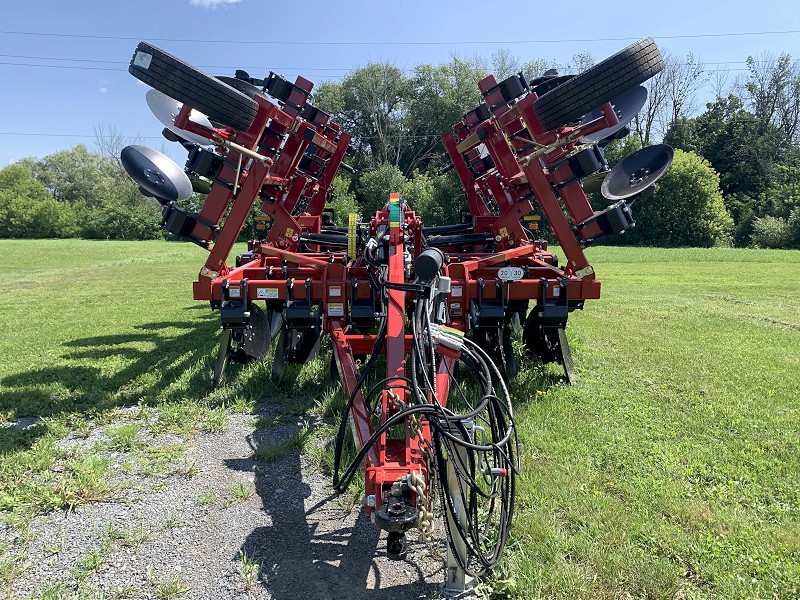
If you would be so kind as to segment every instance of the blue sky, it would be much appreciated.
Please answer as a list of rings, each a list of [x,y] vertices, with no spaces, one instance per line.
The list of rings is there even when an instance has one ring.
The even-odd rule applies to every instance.
[[[537,58],[566,62],[576,52],[589,51],[597,61],[641,37],[653,36],[663,50],[680,56],[692,52],[705,62],[708,70],[728,68],[741,75],[747,55],[787,52],[800,59],[800,3],[795,0],[708,2],[653,2],[614,0],[607,2],[478,2],[470,1],[400,2],[272,2],[265,0],[131,0],[125,1],[3,0],[0,13],[0,167],[24,156],[41,156],[82,142],[94,150],[94,127],[112,125],[125,134],[147,138],[146,143],[161,148],[160,125],[146,108],[144,87],[127,73],[127,64],[139,40],[147,40],[212,74],[233,74],[234,68],[245,68],[258,77],[272,70],[291,78],[300,73],[315,82],[340,78],[351,70],[372,61],[388,60],[407,70],[419,62],[445,62],[451,54],[488,56],[504,47],[522,60]],[[758,35],[717,35],[790,31]]]

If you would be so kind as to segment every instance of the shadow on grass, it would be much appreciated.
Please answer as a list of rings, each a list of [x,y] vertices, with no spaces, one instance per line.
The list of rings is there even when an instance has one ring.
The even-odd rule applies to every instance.
[[[218,318],[210,313],[199,318],[195,315],[185,321],[152,322],[138,325],[129,333],[90,336],[63,343],[60,354],[50,366],[36,368],[4,377],[0,382],[6,388],[0,396],[0,410],[21,417],[47,417],[61,415],[88,414],[130,404],[175,400],[193,395],[200,397],[211,391],[211,365],[218,342]]]

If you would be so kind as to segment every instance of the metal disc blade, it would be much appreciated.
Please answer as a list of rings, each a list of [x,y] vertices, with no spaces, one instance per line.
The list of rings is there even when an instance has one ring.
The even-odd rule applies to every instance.
[[[124,148],[120,156],[122,164],[129,176],[142,188],[157,198],[163,205],[189,198],[193,192],[191,182],[185,172],[173,161],[165,155],[153,149],[137,145],[132,145]]]
[[[589,193],[600,192],[601,190],[602,183],[610,171],[601,171],[585,177],[581,181],[585,193]]]
[[[146,95],[146,100],[149,108],[156,118],[166,127],[182,139],[202,145],[206,146],[210,145],[209,139],[191,132],[175,127],[174,122],[183,105],[178,101],[155,89],[149,89]],[[212,129],[212,124],[206,116],[196,110],[192,110],[189,118],[193,122]]]
[[[192,187],[195,192],[202,194],[206,194],[210,193],[212,183],[208,181],[198,178],[192,178],[191,181]]]
[[[636,195],[654,184],[668,170],[673,158],[673,149],[665,143],[646,147],[629,156],[616,165],[605,179],[601,187],[601,194],[609,200],[620,200]]]
[[[640,85],[629,90],[610,101],[612,105],[619,121],[617,125],[604,129],[592,134],[582,137],[580,140],[586,143],[596,143],[612,135],[627,125],[639,112],[646,102],[648,93],[646,88]],[[600,108],[598,108],[584,116],[580,121],[579,125],[583,125],[602,116]]]

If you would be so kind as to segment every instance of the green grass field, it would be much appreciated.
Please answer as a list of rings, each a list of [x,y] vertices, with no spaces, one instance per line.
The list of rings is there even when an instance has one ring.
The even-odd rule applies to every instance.
[[[513,387],[523,466],[512,538],[504,564],[480,591],[525,598],[800,598],[800,368],[800,252],[714,249],[670,250],[598,247],[588,254],[603,283],[603,297],[572,316],[568,329],[580,381],[573,388],[559,384],[557,367],[527,366]],[[52,442],[90,417],[96,421],[114,407],[141,404],[158,405],[167,424],[189,432],[220,409],[247,410],[276,392],[263,362],[229,370],[229,383],[212,393],[210,376],[219,320],[204,304],[191,301],[191,285],[204,253],[192,245],[162,242],[0,241],[0,254],[8,268],[0,288],[0,421],[39,415],[46,419],[30,429],[0,428],[0,516],[18,528],[33,514],[60,506],[64,499],[38,499],[50,487],[35,484],[57,459]],[[303,411],[328,370],[319,360],[300,378]],[[0,559],[0,580],[14,570]],[[180,414],[195,420],[181,424]]]

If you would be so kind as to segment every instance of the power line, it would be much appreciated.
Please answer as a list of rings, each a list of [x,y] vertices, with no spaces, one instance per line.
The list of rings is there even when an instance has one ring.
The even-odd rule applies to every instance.
[[[14,136],[37,137],[59,137],[82,138],[88,138],[97,139],[98,135],[80,134],[48,133],[44,132],[0,132],[0,136]],[[155,139],[164,140],[163,136],[153,136],[125,135],[124,137],[130,139]]]
[[[71,58],[44,56],[16,55],[10,54],[0,54],[0,58],[12,58],[32,60],[48,60],[66,62],[79,62],[105,64],[126,65],[130,63],[123,61],[118,61],[78,58]],[[329,68],[307,67],[291,67],[285,66],[279,67],[271,67],[272,69],[287,70],[322,71],[350,71],[359,67],[349,68]],[[198,68],[209,69],[264,69],[264,66],[241,66],[219,65],[197,65]]]
[[[32,67],[58,69],[86,70],[95,71],[103,71],[128,72],[127,69],[106,67],[98,67],[71,65],[56,65],[26,63],[8,62],[0,61],[0,66],[11,66]],[[342,79],[346,77],[346,75],[334,75],[319,75],[322,77],[332,79]]]
[[[0,66],[10,66],[29,67],[59,69],[67,69],[78,70],[127,72],[127,69],[122,68],[98,67],[71,65],[21,63],[0,61]],[[341,80],[346,78],[348,74],[319,74],[319,77],[326,79],[336,79]],[[704,69],[703,73],[714,73],[718,71],[746,71],[749,69],[728,69],[708,70]],[[741,61],[732,61],[725,63],[706,63],[709,64],[746,64]],[[299,73],[307,72],[312,69],[307,70],[301,69],[291,69]],[[405,70],[404,73],[412,73],[414,70]],[[684,65],[697,64],[695,63],[678,63]],[[233,67],[215,67],[218,68],[228,68],[233,69]],[[287,67],[280,70],[290,70]],[[360,67],[356,67],[351,70],[356,70]],[[248,68],[253,69],[253,67]]]
[[[280,70],[305,71],[344,71],[349,72],[357,69],[361,67],[337,67],[335,68],[274,66],[266,67],[264,65],[256,66],[207,65],[196,65],[197,68],[208,69],[261,69],[268,68]],[[70,58],[47,56],[15,55],[10,54],[0,54],[0,58],[12,58],[32,60],[48,60],[66,62],[79,62],[121,65],[127,66],[130,63],[123,61],[118,61],[78,58]],[[720,65],[747,64],[747,61],[728,61],[708,62],[699,60],[692,63],[675,63],[682,65],[693,65],[701,63],[705,65]],[[763,64],[771,62],[770,60],[754,60],[752,61],[757,64]],[[402,69],[410,73],[413,69]]]
[[[337,46],[410,46],[483,45],[548,44],[601,42],[616,41],[636,41],[637,37],[604,37],[600,38],[564,39],[510,40],[489,41],[485,40],[441,41],[311,41],[289,40],[231,40],[209,39],[153,38],[147,38],[151,41],[162,42],[215,44],[278,45]],[[133,41],[141,40],[143,37],[91,35],[87,34],[62,33],[0,30],[0,34],[9,35],[90,39]],[[780,31],[731,32],[696,34],[687,34],[654,36],[658,39],[686,39],[797,34],[800,30],[784,30]]]
[[[0,132],[0,136],[51,137],[64,137],[87,138],[97,139],[99,135],[79,134],[69,134],[59,133],[59,134],[43,132]],[[407,135],[393,136],[402,138],[404,140],[426,140],[437,139],[441,136],[437,134],[430,134],[428,135]],[[154,139],[165,141],[166,139],[162,136],[123,135],[124,138],[141,140]],[[381,140],[386,139],[378,136],[360,136],[359,139],[364,140]]]
[[[13,66],[36,67],[64,69],[84,70],[107,71],[128,72],[124,69],[103,67],[94,67],[71,65],[56,65],[34,64],[26,63],[6,62],[0,61],[0,65]]]

